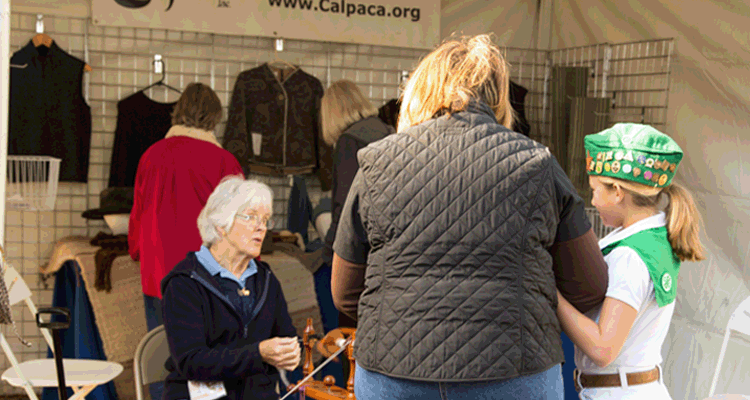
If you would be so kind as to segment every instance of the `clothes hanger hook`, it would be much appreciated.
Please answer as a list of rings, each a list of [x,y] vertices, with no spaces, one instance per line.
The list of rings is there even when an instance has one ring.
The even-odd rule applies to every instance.
[[[37,34],[41,34],[44,33],[44,27],[43,14],[37,14],[36,28],[36,32]]]
[[[163,72],[164,63],[160,54],[155,54],[153,63],[154,65],[154,73],[158,74],[162,74]]]

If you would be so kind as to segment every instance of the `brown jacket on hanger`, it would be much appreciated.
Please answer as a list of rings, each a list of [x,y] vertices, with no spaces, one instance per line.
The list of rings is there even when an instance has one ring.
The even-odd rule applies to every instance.
[[[332,149],[324,143],[320,135],[320,103],[323,93],[323,87],[319,80],[298,68],[284,71],[279,75],[266,63],[260,66],[240,73],[234,87],[223,143],[224,148],[234,154],[246,173],[257,173],[269,175],[298,175],[317,172],[323,191],[331,189]],[[259,141],[253,149],[253,133]]]

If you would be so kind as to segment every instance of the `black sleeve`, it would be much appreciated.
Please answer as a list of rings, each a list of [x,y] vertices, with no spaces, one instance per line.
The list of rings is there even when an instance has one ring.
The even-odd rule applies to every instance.
[[[331,223],[325,239],[326,248],[324,253],[327,261],[330,263],[333,255],[333,245],[336,235],[337,228],[345,201],[349,192],[359,167],[356,154],[360,147],[358,142],[347,135],[342,135],[335,148],[333,169],[334,175],[332,194],[332,206]]]
[[[571,182],[557,161],[553,159],[552,171],[555,188],[556,199],[558,207],[560,220],[556,235],[555,242],[563,242],[580,237],[587,232],[591,228],[591,224],[585,212],[584,203]]]
[[[342,209],[335,237],[333,248],[334,252],[347,261],[358,264],[367,264],[367,257],[369,253],[370,247],[360,213],[360,202],[366,188],[363,175],[359,172],[357,172]]]
[[[293,324],[291,317],[288,311],[287,302],[284,296],[281,285],[275,275],[271,275],[271,284],[277,291],[278,295],[276,299],[276,316],[270,337],[297,337],[297,332]],[[271,273],[269,268],[269,273]]]
[[[134,158],[132,154],[128,158],[128,146],[129,142],[128,134],[133,131],[132,123],[136,120],[130,116],[125,115],[121,107],[122,101],[117,103],[118,112],[110,167],[110,173],[108,187],[125,186],[129,186],[127,177],[132,176],[135,180],[135,173],[140,158],[133,163]],[[133,171],[132,175],[129,172]]]
[[[556,285],[562,295],[567,299],[581,312],[586,312],[602,303],[605,297],[608,283],[607,266],[598,245],[597,240],[585,211],[583,201],[558,163],[554,158],[552,167],[556,198],[560,219],[554,243],[548,250],[553,258],[553,269],[556,280]]]
[[[317,85],[314,96],[315,96],[314,125],[317,151],[317,175],[321,184],[321,190],[326,191],[331,190],[333,178],[334,153],[334,149],[325,142],[322,137],[321,119],[320,115],[321,103],[324,91],[321,83],[317,81]]]

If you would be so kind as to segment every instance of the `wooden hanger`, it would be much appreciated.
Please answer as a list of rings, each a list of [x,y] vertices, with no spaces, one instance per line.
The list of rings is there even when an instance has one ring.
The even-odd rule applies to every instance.
[[[54,40],[50,36],[45,33],[38,33],[32,38],[32,42],[35,47],[44,46],[50,48]],[[93,70],[91,66],[85,63],[84,70],[86,72],[90,72]]]
[[[269,64],[270,67],[281,69],[289,69],[296,70],[298,67],[283,59],[279,57],[277,52],[275,57]]]
[[[33,43],[35,47],[39,47],[43,45],[46,47],[51,47],[53,40],[50,36],[45,33],[37,33],[32,39],[32,43]]]

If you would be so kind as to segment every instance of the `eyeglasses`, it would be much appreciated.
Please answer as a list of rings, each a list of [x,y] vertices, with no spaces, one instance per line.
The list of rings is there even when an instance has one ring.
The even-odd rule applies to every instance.
[[[273,229],[274,225],[274,221],[268,217],[262,217],[256,214],[251,214],[249,215],[241,213],[237,213],[235,217],[248,222],[255,227],[259,226],[261,223],[269,230]]]

